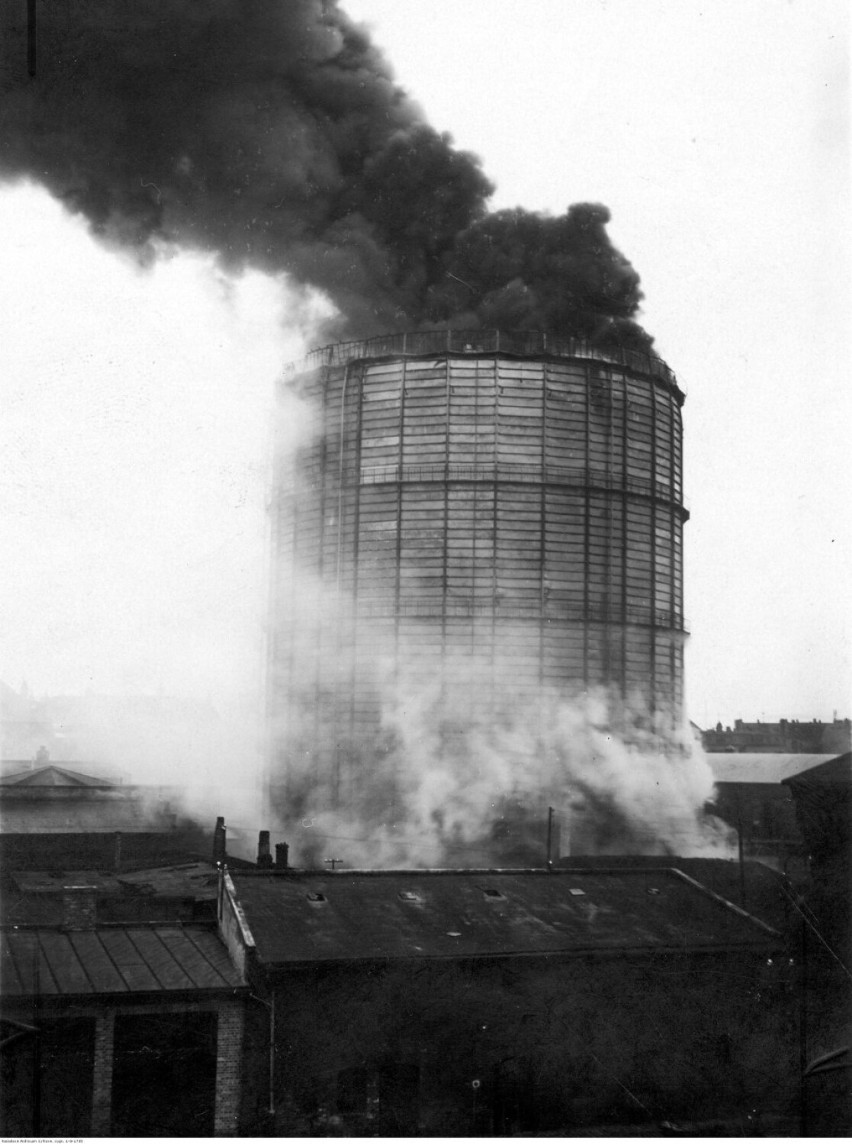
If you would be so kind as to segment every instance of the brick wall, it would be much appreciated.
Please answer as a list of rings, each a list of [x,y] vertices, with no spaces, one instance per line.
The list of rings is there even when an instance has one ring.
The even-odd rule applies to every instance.
[[[92,1018],[94,1022],[94,1036],[92,1057],[90,1126],[85,1129],[91,1137],[108,1137],[114,1135],[113,1116],[113,1088],[115,1065],[115,1017],[216,1012],[216,1075],[213,1114],[213,1134],[217,1136],[235,1136],[238,1131],[241,1089],[241,1059],[244,1030],[244,999],[242,994],[200,1004],[172,1003],[152,1005],[139,1004],[109,1005],[109,1001],[102,1004],[71,1005],[55,1010],[48,1008],[41,1010],[41,1018]],[[10,1017],[31,1022],[32,1012],[30,1006],[22,1006],[19,1012],[9,1008]],[[30,1108],[32,1084],[28,1081],[22,1098]],[[77,1083],[83,1083],[82,1077],[77,1077]]]
[[[94,929],[97,919],[96,910],[96,893],[93,886],[63,886],[62,901],[62,925],[69,930],[89,930]]]
[[[215,1136],[233,1136],[237,1134],[240,1100],[240,1077],[243,1031],[244,1004],[241,997],[222,1001],[218,1009],[216,1084],[214,1130]]]
[[[96,1019],[92,1104],[92,1116],[91,1135],[96,1136],[109,1136],[111,1127],[114,1013],[110,1011]]]

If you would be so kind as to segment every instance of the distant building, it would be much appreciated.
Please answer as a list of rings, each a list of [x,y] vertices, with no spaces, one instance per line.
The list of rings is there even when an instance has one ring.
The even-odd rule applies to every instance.
[[[789,786],[783,784],[786,779],[807,768],[828,762],[835,756],[823,754],[789,754],[777,752],[723,752],[709,755],[708,760],[715,782],[714,814],[734,829],[740,837],[745,856],[781,864],[787,857],[802,850],[803,840]]]
[[[6,869],[120,868],[132,862],[151,865],[174,860],[175,854],[205,847],[199,827],[175,813],[177,791],[172,789],[118,785],[104,778],[52,762],[45,750],[32,766],[0,778],[0,857]]]
[[[228,695],[217,707],[208,701],[168,695],[118,694],[49,695],[35,698],[25,686],[17,691],[0,681],[0,774],[7,775],[14,769],[28,769],[43,749],[74,770],[84,770],[120,783],[130,781],[130,775],[168,773],[166,767],[180,759],[204,759],[214,757],[233,720],[228,706],[236,697]]]
[[[738,718],[732,727],[717,723],[715,728],[701,732],[704,749],[709,752],[746,752],[835,755],[852,749],[852,720],[835,718],[830,722],[822,722],[815,719],[811,722],[783,719],[778,722],[746,722]]]

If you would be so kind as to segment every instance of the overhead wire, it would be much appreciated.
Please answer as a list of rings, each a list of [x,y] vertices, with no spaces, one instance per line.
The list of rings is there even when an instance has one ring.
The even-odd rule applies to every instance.
[[[836,961],[848,978],[852,981],[852,974],[841,958],[832,947],[816,925],[816,918],[812,921],[801,907],[793,894],[782,884],[782,891],[790,903],[800,915],[805,923],[812,931],[831,956]]]

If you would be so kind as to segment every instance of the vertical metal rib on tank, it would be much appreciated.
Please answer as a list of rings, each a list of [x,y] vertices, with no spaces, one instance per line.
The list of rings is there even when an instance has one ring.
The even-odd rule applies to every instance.
[[[628,351],[603,351],[584,342],[480,330],[423,332],[335,345],[316,351],[285,381],[315,409],[317,430],[295,459],[278,473],[274,531],[280,577],[273,589],[272,712],[278,726],[290,728],[281,752],[307,751],[343,801],[350,797],[363,753],[380,749],[378,694],[382,681],[404,668],[413,679],[461,688],[471,673],[494,680],[493,703],[508,684],[519,696],[599,687],[677,719],[683,696],[682,526],[688,516],[682,498],[682,393],[669,367],[656,356]],[[292,568],[304,579],[294,592]]]

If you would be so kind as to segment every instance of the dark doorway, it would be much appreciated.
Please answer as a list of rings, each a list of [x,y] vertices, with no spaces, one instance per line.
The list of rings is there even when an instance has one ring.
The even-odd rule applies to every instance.
[[[216,1068],[216,1013],[194,1012],[116,1017],[115,1027],[112,1105],[112,1134],[118,1136],[206,1137],[213,1136]]]
[[[91,1119],[94,1049],[94,1019],[35,1019],[32,1024],[37,1031],[20,1035],[12,1028],[10,1033],[15,1034],[4,1047],[2,1055],[2,1134],[15,1136],[86,1136],[91,1134]]]

